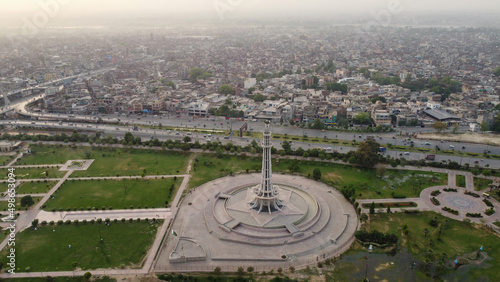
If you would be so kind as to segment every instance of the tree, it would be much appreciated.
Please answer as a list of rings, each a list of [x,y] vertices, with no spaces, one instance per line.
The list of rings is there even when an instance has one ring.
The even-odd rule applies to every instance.
[[[186,135],[183,139],[184,142],[187,143],[191,142],[192,138],[191,140],[191,137],[187,136]]]
[[[231,85],[227,84],[223,84],[218,88],[218,92],[221,94],[226,94],[224,95],[230,94],[234,94],[235,92],[235,91]]]
[[[89,280],[91,278],[92,274],[90,272],[86,272],[83,276],[85,280]]]
[[[134,141],[134,137],[132,133],[128,132],[126,133],[125,134],[124,139],[126,142],[127,143],[132,142]]]
[[[313,171],[313,179],[316,180],[320,180],[322,175],[321,176],[321,172],[319,168],[315,168]]]
[[[495,75],[500,77],[500,66],[496,68],[494,72]]]
[[[34,203],[34,202],[31,196],[29,195],[27,195],[21,198],[21,206],[23,207],[27,207],[25,206],[29,207],[33,205]]]
[[[391,213],[391,210],[389,205],[387,208],[387,213]]]
[[[219,274],[221,273],[221,267],[217,266],[216,268],[215,266],[214,273]]]
[[[386,172],[386,168],[384,166],[380,165],[379,165],[376,170],[377,176],[381,179],[382,179]]]
[[[240,276],[241,275],[244,273],[244,268],[240,266],[240,267],[237,268],[237,272]]]
[[[490,127],[488,123],[484,122],[482,122],[480,126],[481,126],[481,132],[489,131],[490,129]]]
[[[247,266],[247,271],[248,273],[252,273],[254,271],[254,267],[253,266],[249,266],[248,268]]]
[[[433,125],[433,129],[435,130],[439,133],[440,133],[447,128],[447,124],[443,122],[440,122],[436,121]]]
[[[369,211],[370,215],[373,215],[375,212],[375,204],[373,201],[370,206]]]
[[[378,163],[378,157],[379,159],[378,153],[380,146],[381,145],[373,140],[369,139],[369,140],[360,143],[356,152],[354,152],[354,156],[356,160],[356,164],[357,163],[365,167],[372,167],[376,164]]]
[[[192,80],[196,80],[200,77],[201,77],[204,71],[200,68],[199,67],[195,67],[191,69],[189,73],[190,77]]]
[[[314,129],[321,129],[323,128],[323,124],[319,118],[318,118],[316,119],[315,119],[313,124],[312,127]]]
[[[355,124],[370,124],[371,120],[371,119],[368,113],[364,112],[360,112],[354,116],[353,120]]]

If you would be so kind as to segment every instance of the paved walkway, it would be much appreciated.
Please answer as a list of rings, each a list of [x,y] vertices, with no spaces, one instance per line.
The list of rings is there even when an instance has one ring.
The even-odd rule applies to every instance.
[[[496,213],[490,216],[485,215],[484,211],[489,208],[483,201],[485,198],[480,191],[474,191],[474,176],[471,172],[458,171],[443,169],[437,169],[425,167],[420,168],[414,167],[406,167],[404,169],[440,172],[448,174],[448,185],[428,187],[422,191],[419,198],[391,199],[358,199],[357,202],[359,203],[363,213],[369,213],[369,208],[362,207],[362,204],[381,203],[390,203],[413,202],[417,203],[417,207],[407,208],[390,208],[394,212],[402,212],[406,210],[433,211],[450,218],[461,221],[467,219],[480,224],[485,224],[497,232],[500,232],[500,228],[492,223],[500,221],[500,204],[494,198],[487,198],[494,206]],[[465,175],[466,187],[458,187],[456,183],[456,175]],[[440,201],[440,205],[435,205],[431,200],[432,196],[431,193],[437,190],[441,191],[440,195],[435,197]],[[446,206],[459,211],[459,216],[442,210],[442,208]],[[465,216],[468,213],[483,213],[483,218],[474,218]],[[466,190],[481,195],[477,198],[465,194]],[[459,192],[443,192],[444,188],[455,188]],[[386,212],[386,208],[376,208],[376,211],[382,212]],[[493,180],[497,177],[480,177]]]

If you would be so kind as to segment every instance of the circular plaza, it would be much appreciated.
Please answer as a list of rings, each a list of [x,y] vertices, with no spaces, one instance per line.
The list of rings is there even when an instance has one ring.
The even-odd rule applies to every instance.
[[[338,255],[347,249],[354,240],[354,233],[358,226],[358,218],[354,208],[338,191],[320,182],[299,176],[274,174],[273,179],[280,204],[277,210],[252,208],[252,201],[255,201],[256,190],[262,178],[260,174],[244,174],[236,176],[220,178],[197,187],[187,194],[179,207],[177,215],[172,224],[170,233],[161,249],[156,266],[156,271],[212,271],[216,266],[225,271],[231,271],[240,266],[252,266],[259,270],[265,270],[294,267],[314,264],[325,258]]]

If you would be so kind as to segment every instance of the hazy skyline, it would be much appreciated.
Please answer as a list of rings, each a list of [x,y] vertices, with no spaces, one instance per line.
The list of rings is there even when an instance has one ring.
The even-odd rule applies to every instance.
[[[21,27],[26,19],[33,21],[33,18],[42,13],[48,14],[50,18],[46,26],[57,25],[71,25],[73,21],[84,22],[91,26],[96,18],[107,21],[150,17],[173,16],[187,20],[199,19],[210,20],[266,18],[289,17],[299,17],[305,19],[322,19],[339,15],[346,17],[352,16],[359,20],[369,21],[372,16],[383,11],[389,11],[393,16],[405,13],[431,13],[435,14],[476,13],[500,14],[500,0],[439,0],[358,0],[347,3],[339,0],[299,0],[276,0],[272,1],[256,0],[187,0],[179,1],[157,0],[146,0],[142,1],[132,0],[2,0],[0,6],[0,27]],[[41,16],[40,20],[45,20]]]

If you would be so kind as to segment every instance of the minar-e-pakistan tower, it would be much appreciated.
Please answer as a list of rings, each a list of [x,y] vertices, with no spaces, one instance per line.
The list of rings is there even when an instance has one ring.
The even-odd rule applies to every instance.
[[[270,213],[278,211],[281,211],[281,208],[284,207],[284,203],[278,198],[279,194],[277,190],[273,185],[272,178],[271,148],[272,148],[270,127],[269,123],[266,123],[265,128],[263,135],[263,140],[262,144],[263,150],[262,171],[262,175],[261,184],[254,187],[254,191],[255,195],[253,200],[250,204],[251,208],[256,210],[260,213],[261,212],[266,212]]]

